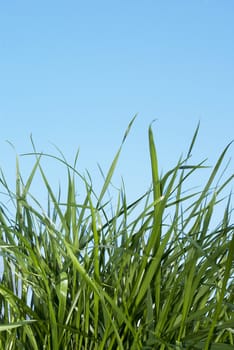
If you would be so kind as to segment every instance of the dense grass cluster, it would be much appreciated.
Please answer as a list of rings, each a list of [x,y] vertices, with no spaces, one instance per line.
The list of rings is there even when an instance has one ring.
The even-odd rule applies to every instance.
[[[223,199],[234,177],[225,178],[217,184],[216,178],[220,171],[228,146],[223,152],[207,178],[204,187],[198,191],[185,191],[187,181],[196,173],[200,175],[206,166],[204,162],[194,165],[191,158],[191,154],[197,134],[197,128],[186,156],[161,177],[159,173],[156,150],[152,130],[149,126],[149,146],[152,174],[152,185],[149,191],[132,203],[128,203],[124,187],[119,191],[115,205],[108,201],[107,194],[122,146],[118,151],[104,180],[103,186],[99,194],[95,193],[91,179],[77,172],[76,167],[67,164],[64,158],[53,157],[64,164],[67,170],[68,182],[66,203],[61,203],[60,196],[55,193],[41,165],[41,158],[49,155],[38,154],[34,147],[35,164],[27,180],[23,181],[17,160],[16,191],[10,189],[2,172],[0,178],[1,190],[16,208],[13,217],[2,202],[0,213],[0,258],[3,272],[0,277],[0,349],[9,350],[112,350],[143,350],[157,349],[162,350],[183,349],[226,350],[234,348],[234,244],[233,225],[231,221],[231,195]],[[48,207],[45,212],[38,201],[30,196],[30,189],[35,176],[39,172],[48,193]],[[218,225],[213,225],[215,208],[223,200],[223,212]],[[77,179],[83,182],[85,193],[83,200],[78,203],[76,184]],[[123,143],[131,126],[132,121],[124,136]]]

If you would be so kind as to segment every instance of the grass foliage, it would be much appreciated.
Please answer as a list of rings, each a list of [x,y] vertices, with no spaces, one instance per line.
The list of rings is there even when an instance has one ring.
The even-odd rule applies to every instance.
[[[0,213],[0,250],[2,270],[0,288],[0,349],[9,350],[84,350],[139,349],[180,350],[185,349],[226,350],[234,348],[234,285],[233,281],[234,259],[234,238],[231,220],[231,196],[222,195],[229,191],[233,176],[225,178],[225,171],[220,181],[220,172],[229,146],[227,146],[210,172],[202,189],[195,191],[187,191],[187,184],[192,176],[196,177],[198,183],[206,166],[204,162],[193,165],[191,155],[198,131],[197,128],[186,156],[167,172],[160,177],[152,127],[149,127],[149,147],[152,175],[152,187],[133,203],[128,203],[124,186],[118,191],[115,206],[107,196],[123,144],[132,125],[132,120],[124,136],[122,144],[117,153],[103,182],[103,186],[99,194],[95,193],[90,176],[81,176],[76,169],[77,156],[73,167],[62,156],[56,157],[38,153],[34,145],[35,164],[25,182],[21,174],[18,159],[16,163],[16,191],[11,191],[2,171],[0,178],[1,192],[5,194],[15,209],[13,216],[2,202]],[[42,157],[50,161],[51,157],[64,164],[67,170],[66,203],[62,202],[60,193],[56,193],[47,179],[46,173],[41,164]],[[41,205],[29,192],[36,174],[41,176],[48,196],[48,207],[45,214]],[[82,182],[85,193],[83,200],[78,202],[76,185],[78,180]],[[215,210],[223,200],[223,211],[219,223],[214,225]]]

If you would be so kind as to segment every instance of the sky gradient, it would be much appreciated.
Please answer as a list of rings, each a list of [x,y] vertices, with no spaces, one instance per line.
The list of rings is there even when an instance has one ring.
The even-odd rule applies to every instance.
[[[181,154],[186,152],[196,127],[200,120],[200,131],[194,151],[194,161],[200,161],[208,157],[212,166],[224,148],[233,139],[234,121],[234,2],[230,0],[162,1],[122,1],[19,1],[1,1],[0,8],[0,166],[10,181],[14,181],[15,154],[7,140],[13,144],[18,154],[32,152],[30,137],[31,133],[38,151],[58,154],[52,143],[60,148],[69,162],[73,161],[76,151],[80,149],[78,169],[81,173],[87,169],[97,182],[102,180],[98,174],[97,162],[101,165],[105,174],[117,150],[129,122],[134,115],[138,114],[123,150],[116,173],[114,184],[118,187],[122,176],[131,201],[150,187],[150,166],[148,148],[148,126],[156,118],[153,127],[158,154],[160,171],[165,171],[174,166]],[[50,161],[46,166],[53,182],[63,181],[63,175]],[[29,173],[33,162],[29,157],[21,157],[22,168]],[[229,174],[233,169],[233,159],[229,167]],[[193,186],[200,186],[200,177]],[[234,151],[232,146],[228,156]]]

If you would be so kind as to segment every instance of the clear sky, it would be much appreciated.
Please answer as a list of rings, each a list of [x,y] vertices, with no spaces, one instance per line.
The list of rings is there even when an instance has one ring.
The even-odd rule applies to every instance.
[[[31,152],[30,133],[39,151],[57,153],[52,143],[61,149],[68,160],[72,161],[78,148],[80,152],[78,170],[82,173],[87,168],[94,177],[98,178],[97,162],[106,172],[120,144],[127,125],[134,115],[138,114],[123,150],[116,173],[115,186],[119,185],[123,175],[128,195],[133,199],[150,187],[150,167],[148,149],[148,127],[152,120],[157,119],[153,126],[160,168],[163,172],[175,164],[182,152],[186,151],[199,119],[201,124],[194,155],[196,162],[209,157],[209,164],[213,164],[226,145],[233,139],[234,119],[234,0],[204,0],[164,0],[74,1],[44,0],[36,1],[0,1],[0,164],[10,180],[14,178],[15,155],[7,140],[14,144],[18,154]],[[63,174],[56,171],[52,162],[47,167],[55,183]],[[29,159],[24,157],[21,161],[23,169],[28,169]],[[200,185],[199,175],[195,184]]]

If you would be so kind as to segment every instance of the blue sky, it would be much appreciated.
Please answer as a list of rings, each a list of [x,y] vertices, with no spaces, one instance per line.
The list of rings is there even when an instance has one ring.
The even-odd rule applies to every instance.
[[[58,153],[52,145],[57,145],[71,162],[79,147],[80,151],[78,169],[81,173],[88,169],[97,182],[102,179],[98,176],[97,162],[106,172],[120,144],[127,125],[134,115],[139,113],[123,150],[116,173],[115,185],[119,186],[122,175],[131,200],[150,187],[150,166],[148,150],[148,127],[152,120],[157,119],[153,126],[159,161],[160,170],[164,171],[173,166],[182,152],[186,151],[198,121],[202,122],[194,154],[195,162],[209,157],[209,164],[213,164],[226,145],[233,139],[234,121],[234,4],[233,0],[159,1],[120,0],[116,1],[16,1],[10,0],[0,2],[0,160],[0,165],[10,180],[14,178],[15,153],[6,141],[11,141],[19,154],[31,152],[30,133],[39,151]],[[54,184],[65,175],[57,169],[53,162],[46,162],[46,166]],[[23,157],[20,162],[26,173],[30,171],[31,159]],[[198,176],[195,186],[199,186],[202,179]],[[233,170],[233,160],[230,167]]]

